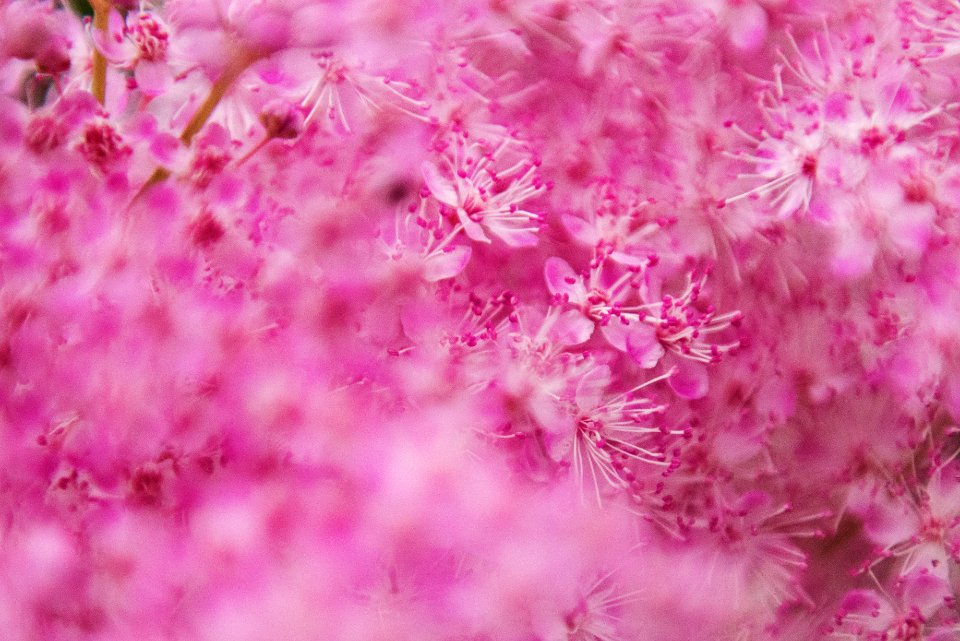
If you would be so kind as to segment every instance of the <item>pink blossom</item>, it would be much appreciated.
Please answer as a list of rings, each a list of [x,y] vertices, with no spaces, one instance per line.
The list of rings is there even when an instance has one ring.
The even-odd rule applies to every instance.
[[[451,144],[444,144],[441,166],[426,161],[421,167],[426,186],[436,200],[453,210],[464,232],[472,241],[489,243],[488,231],[510,246],[522,247],[536,244],[540,218],[537,214],[520,209],[520,204],[545,190],[544,184],[537,174],[538,161],[517,141],[504,135],[500,140],[473,142],[465,137],[455,136]]]
[[[945,641],[958,637],[960,382],[960,195],[957,62],[960,6],[956,0],[457,0],[445,3],[356,0],[169,0],[165,2],[0,0],[0,623],[4,641],[238,640],[623,641],[630,639]]]

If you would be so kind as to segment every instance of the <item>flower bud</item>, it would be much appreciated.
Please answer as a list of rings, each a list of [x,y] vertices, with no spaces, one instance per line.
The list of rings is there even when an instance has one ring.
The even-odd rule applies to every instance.
[[[46,15],[37,11],[32,11],[25,7],[18,4],[11,4],[3,15],[5,36],[3,46],[6,54],[12,57],[25,60],[32,59],[51,36],[51,30],[46,19]],[[20,10],[16,10],[19,6]]]
[[[297,137],[302,130],[304,118],[300,110],[294,105],[284,100],[278,99],[266,104],[260,112],[259,119],[269,138],[291,139]]]

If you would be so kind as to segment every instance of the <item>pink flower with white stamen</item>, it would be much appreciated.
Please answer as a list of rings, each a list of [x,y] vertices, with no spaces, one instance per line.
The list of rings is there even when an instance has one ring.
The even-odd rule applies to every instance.
[[[523,247],[535,245],[543,216],[521,208],[522,203],[546,191],[547,186],[538,175],[539,161],[524,144],[513,139],[505,131],[499,140],[474,140],[462,134],[452,136],[452,141],[439,146],[441,157],[439,164],[427,161],[420,167],[429,193],[439,202],[452,210],[460,227],[470,239],[477,242],[490,243],[489,232],[511,247]]]

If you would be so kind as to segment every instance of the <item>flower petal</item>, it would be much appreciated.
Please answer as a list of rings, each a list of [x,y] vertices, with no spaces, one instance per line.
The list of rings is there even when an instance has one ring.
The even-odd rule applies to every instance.
[[[424,262],[423,277],[428,282],[434,282],[458,275],[465,267],[469,261],[472,254],[472,248],[465,245],[453,247],[446,251],[428,257]]]
[[[118,65],[128,64],[135,54],[134,46],[123,35],[124,27],[123,18],[116,9],[110,8],[108,18],[108,26],[106,30],[102,30],[89,27],[88,32],[95,46],[111,64]]]
[[[579,310],[569,309],[562,313],[550,332],[550,338],[555,342],[567,346],[580,344],[588,340],[592,336],[595,325],[593,321],[585,316]]]
[[[595,246],[601,238],[594,225],[590,224],[582,218],[568,214],[561,215],[561,222],[571,237],[579,243],[591,247]]]
[[[484,231],[481,225],[475,221],[471,220],[469,216],[463,208],[457,207],[457,214],[458,218],[465,232],[470,239],[478,242],[491,243],[491,241]]]
[[[489,225],[490,232],[497,236],[507,245],[511,247],[532,247],[537,245],[539,241],[538,235],[534,232],[527,229],[516,229],[505,226],[499,226]]]
[[[586,300],[586,291],[581,279],[565,259],[557,257],[551,257],[546,260],[544,270],[547,286],[551,294],[567,295],[572,303],[581,304]]]
[[[169,69],[165,63],[142,60],[136,66],[134,73],[138,88],[146,95],[151,96],[158,96],[165,92],[172,80]]]
[[[648,369],[657,365],[665,353],[654,328],[644,323],[637,323],[626,335],[626,351],[637,364],[644,369]]]
[[[575,394],[576,404],[581,411],[588,412],[596,408],[599,404],[612,380],[612,372],[609,366],[601,365],[593,368],[583,375],[577,386]]]
[[[630,326],[626,325],[618,318],[613,318],[606,324],[601,326],[601,330],[604,336],[610,345],[622,352],[628,352],[627,337],[631,330]]]
[[[669,379],[669,385],[678,396],[690,400],[694,400],[702,398],[706,395],[709,387],[708,373],[706,367],[700,363],[684,359],[679,362],[676,371]]]
[[[430,162],[424,162],[421,166],[421,171],[426,185],[435,198],[442,203],[455,208],[459,208],[459,198],[453,183],[442,175],[438,168]]]

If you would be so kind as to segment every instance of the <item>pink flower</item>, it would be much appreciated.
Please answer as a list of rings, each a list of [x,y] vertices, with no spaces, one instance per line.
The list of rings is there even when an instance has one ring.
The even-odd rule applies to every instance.
[[[520,209],[520,204],[546,190],[545,185],[537,174],[538,160],[519,142],[504,133],[501,139],[490,141],[473,141],[465,136],[454,136],[452,143],[442,148],[441,165],[425,162],[421,167],[424,181],[432,196],[454,212],[461,228],[470,239],[478,242],[491,243],[487,231],[511,247],[535,246],[542,216]]]
[[[227,58],[236,55],[247,55],[257,59],[267,57],[290,47],[316,47],[328,45],[337,40],[343,17],[333,3],[319,2],[304,3],[293,0],[215,0],[209,3],[197,3],[184,0],[172,0],[165,8],[172,23],[179,33],[196,31],[192,51],[201,63],[216,64],[215,54],[227,52]],[[206,38],[208,42],[198,42],[198,38]],[[221,58],[220,65],[228,61]]]
[[[90,30],[95,45],[111,63],[124,69],[133,71],[138,88],[150,97],[161,94],[172,82],[172,75],[168,52],[170,45],[170,35],[169,28],[155,12],[130,12],[123,18],[117,10],[111,10],[108,31]]]
[[[422,120],[427,120],[429,104],[410,95],[412,88],[408,83],[372,74],[366,71],[360,63],[350,65],[338,59],[329,51],[316,55],[317,77],[301,100],[301,105],[306,111],[305,121],[308,123],[318,118],[325,126],[337,124],[347,133],[352,131],[350,120],[356,116],[356,112],[362,110],[367,114],[384,111],[393,111]]]
[[[960,482],[956,463],[960,409],[960,156],[957,0],[457,0],[442,3],[330,0],[0,1],[0,627],[4,641],[234,640],[621,641],[632,639],[956,641],[960,556]]]
[[[631,266],[615,281],[606,285],[603,268],[607,254],[602,254],[592,262],[588,280],[576,274],[567,262],[557,257],[549,258],[544,266],[548,289],[564,305],[570,305],[598,324],[607,341],[618,350],[629,353],[642,368],[655,367],[668,350],[680,356],[705,363],[714,362],[723,354],[736,348],[737,343],[716,344],[704,341],[707,335],[723,331],[740,321],[740,312],[719,315],[710,307],[704,313],[696,308],[697,299],[706,280],[705,275],[695,282],[692,277],[688,278],[688,286],[678,298],[665,295],[659,303],[645,303],[643,293],[645,289],[649,298],[649,287],[644,284],[643,269]],[[647,266],[656,261],[648,260]]]
[[[428,282],[433,282],[454,277],[463,271],[470,259],[472,251],[469,246],[452,244],[457,232],[446,227],[442,218],[438,216],[431,219],[424,216],[423,207],[420,213],[416,216],[411,213],[398,213],[396,220],[392,226],[384,226],[379,233],[381,248],[393,268],[402,271],[409,271],[418,275]]]

